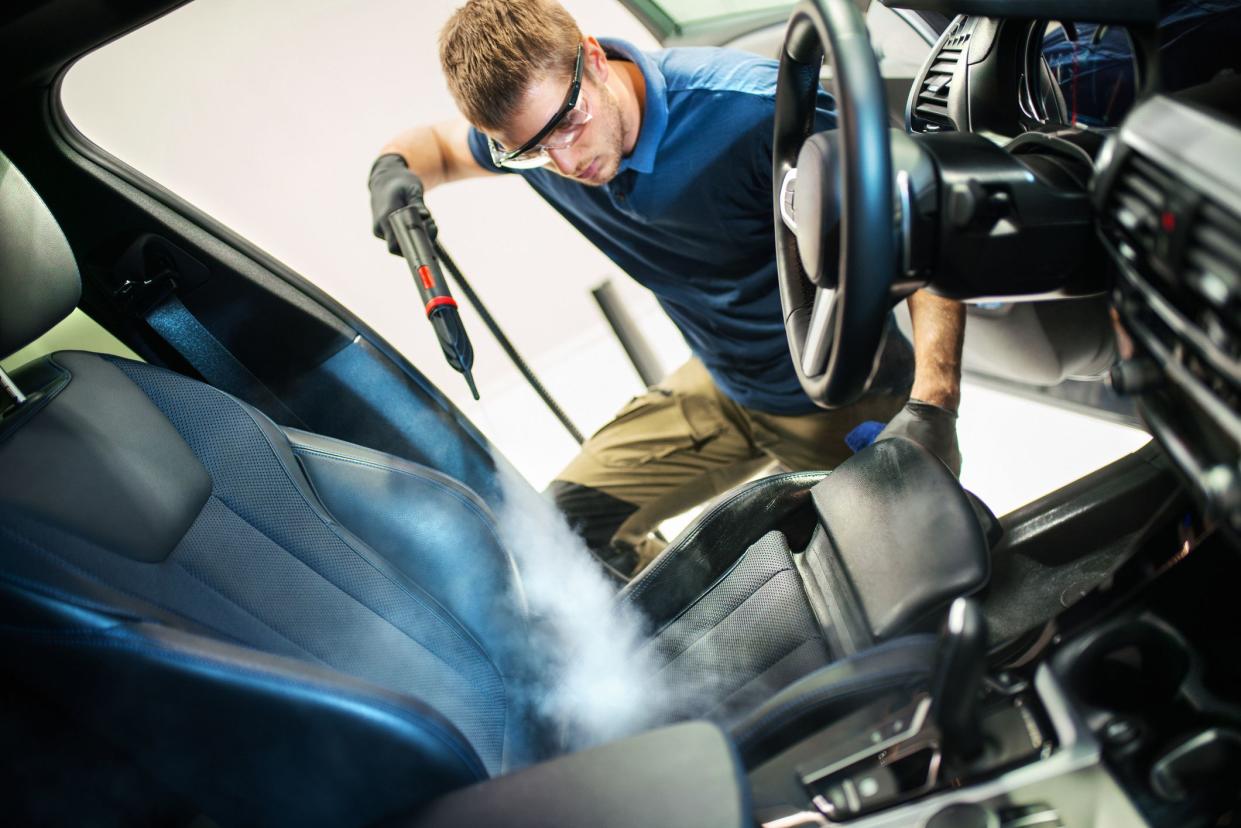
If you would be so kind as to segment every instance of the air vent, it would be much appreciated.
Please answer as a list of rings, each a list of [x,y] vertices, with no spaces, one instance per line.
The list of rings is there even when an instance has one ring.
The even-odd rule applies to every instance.
[[[1185,279],[1200,309],[1199,321],[1209,340],[1233,360],[1241,359],[1241,291],[1241,220],[1210,201],[1204,201],[1199,208],[1196,218],[1189,230],[1185,246]]]
[[[970,35],[966,33],[952,35],[944,41],[924,75],[915,103],[914,114],[921,122],[922,131],[956,130],[957,126],[949,114],[949,97],[955,72],[964,54]]]
[[[1111,217],[1116,231],[1119,252],[1126,258],[1165,266],[1154,268],[1164,274],[1165,282],[1172,272],[1167,258],[1171,236],[1161,223],[1170,203],[1174,186],[1171,176],[1160,167],[1135,154],[1129,159],[1125,169],[1119,175],[1112,193]]]
[[[1232,407],[1241,401],[1241,228],[1241,218],[1193,190],[1164,167],[1136,153],[1131,153],[1117,176],[1106,203],[1103,230],[1116,252],[1130,265],[1130,280],[1144,295],[1144,318],[1149,329],[1202,386]]]

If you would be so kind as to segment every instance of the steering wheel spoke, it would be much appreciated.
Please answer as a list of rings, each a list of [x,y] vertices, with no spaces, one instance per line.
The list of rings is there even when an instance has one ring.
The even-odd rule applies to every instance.
[[[834,288],[817,288],[812,311],[802,352],[802,371],[808,377],[820,376],[826,369],[834,331],[838,291]]]

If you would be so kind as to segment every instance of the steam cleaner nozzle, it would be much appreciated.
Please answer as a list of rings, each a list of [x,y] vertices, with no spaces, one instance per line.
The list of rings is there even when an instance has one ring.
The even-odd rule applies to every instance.
[[[472,346],[460,318],[458,307],[441,273],[434,246],[423,225],[421,217],[414,207],[406,207],[392,213],[387,221],[406,260],[425,306],[426,313],[440,342],[445,358],[452,367],[463,374],[474,398],[479,400],[479,394],[472,376],[473,354]]]

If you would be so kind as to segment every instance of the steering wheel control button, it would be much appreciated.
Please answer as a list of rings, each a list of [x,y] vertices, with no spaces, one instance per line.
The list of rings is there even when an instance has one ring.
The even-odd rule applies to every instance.
[[[787,171],[782,182],[779,197],[779,201],[782,221],[791,232],[797,232],[795,197],[797,169],[793,168]]]

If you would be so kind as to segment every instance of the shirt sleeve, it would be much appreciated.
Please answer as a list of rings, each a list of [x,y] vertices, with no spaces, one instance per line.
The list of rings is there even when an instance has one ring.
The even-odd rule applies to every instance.
[[[475,127],[471,126],[468,135],[468,145],[472,155],[477,163],[485,170],[495,173],[511,173],[515,171],[499,167],[493,163],[486,136]]]

